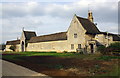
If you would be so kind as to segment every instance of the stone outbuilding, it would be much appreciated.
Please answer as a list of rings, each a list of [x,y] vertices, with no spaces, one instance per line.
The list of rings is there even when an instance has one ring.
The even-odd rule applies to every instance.
[[[13,51],[9,48],[12,46],[16,47],[15,48],[15,51],[19,51],[17,52],[21,51],[24,52],[22,51],[26,51],[26,48],[28,44],[28,41],[32,38],[30,37],[35,37],[36,35],[37,34],[33,31],[25,31],[23,30],[22,34],[20,39],[18,40],[7,41],[6,44],[6,51]]]

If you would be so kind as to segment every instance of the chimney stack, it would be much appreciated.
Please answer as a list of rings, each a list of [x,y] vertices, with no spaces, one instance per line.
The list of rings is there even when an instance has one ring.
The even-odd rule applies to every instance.
[[[92,11],[88,11],[88,19],[93,23],[94,22],[93,19]]]

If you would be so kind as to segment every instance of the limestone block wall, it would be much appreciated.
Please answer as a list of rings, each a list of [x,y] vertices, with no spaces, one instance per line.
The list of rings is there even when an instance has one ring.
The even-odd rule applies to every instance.
[[[92,39],[93,40],[94,40],[94,36],[92,35],[86,34],[85,37],[85,41],[87,45],[87,41]]]
[[[102,44],[106,46],[107,46],[112,43],[113,43],[113,37],[111,36],[107,36],[103,34],[97,34],[95,37],[96,40]]]
[[[29,51],[44,51],[48,52],[51,51],[55,51],[59,52],[68,51],[68,49],[67,40],[62,40],[60,41],[54,41],[44,42],[32,43],[28,43],[28,47],[26,48],[28,52]]]
[[[20,44],[17,44],[16,46],[16,50],[14,51],[19,52],[21,51],[21,47]]]
[[[9,49],[11,45],[6,45],[5,51],[11,51],[13,50]]]
[[[12,45],[6,45],[5,51],[11,51],[13,50],[9,49]],[[20,44],[16,44],[18,45],[14,45],[16,46],[16,50],[14,51],[19,52],[20,50]]]
[[[76,51],[76,49],[77,49],[79,44],[80,44],[82,49],[83,48],[85,47],[85,33],[86,31],[76,17],[77,16],[74,16],[72,21],[71,22],[70,27],[68,29],[67,35],[68,41],[68,45],[74,45],[74,47],[72,50],[71,47],[69,47],[67,48],[71,51]],[[76,35],[78,37],[75,37],[75,33]]]
[[[26,51],[25,48],[26,50],[25,45],[26,41],[25,43],[25,36],[23,31],[20,39],[20,44],[21,46],[23,41],[24,45],[23,44],[24,48],[24,51]],[[22,47],[20,46],[20,51],[22,51]]]

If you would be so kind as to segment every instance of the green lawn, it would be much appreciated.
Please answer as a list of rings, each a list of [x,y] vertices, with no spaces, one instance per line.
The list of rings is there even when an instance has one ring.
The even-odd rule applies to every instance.
[[[118,56],[110,56],[106,55],[96,54],[85,55],[77,53],[62,53],[48,52],[4,52],[3,55],[2,59],[3,57],[3,59],[18,60],[18,61],[22,59],[19,59],[19,57],[28,56],[49,56],[58,57],[69,58],[73,58],[74,59],[75,58],[83,60],[96,60],[107,61],[111,61],[113,59],[120,59],[120,57]],[[119,65],[117,64],[116,64],[112,65],[112,67],[113,69],[107,73],[103,74],[99,74],[101,75],[98,74],[97,76],[118,76],[120,73]],[[60,66],[59,68],[61,68]],[[11,55],[12,54],[14,55]]]
[[[92,59],[101,60],[105,60],[118,59],[116,58],[120,59],[120,57],[118,56],[111,56],[96,54],[87,54],[87,55],[76,53],[63,53],[49,52],[3,52],[3,54],[9,54],[13,53],[16,55],[12,56],[11,55],[3,56],[3,58],[6,57],[10,58],[14,57],[25,56],[50,56],[63,57],[70,58],[68,57],[73,58],[77,58],[81,59],[94,60]]]
[[[79,54],[79,53],[56,53],[56,52],[4,52],[3,55],[5,54],[8,54],[8,55],[3,56],[3,58],[9,58],[9,59],[14,59],[14,60],[17,60],[17,57],[21,57],[21,56],[55,56],[55,57],[65,57],[65,58],[78,58],[78,59],[88,59],[88,60],[93,60],[93,59],[96,59],[96,58],[99,59],[98,57],[100,57],[101,55],[94,55],[94,54],[91,54],[91,55],[83,55],[83,54]],[[9,55],[9,54],[14,54],[14,55]],[[16,59],[14,59],[15,57]],[[101,59],[101,58],[100,58]]]

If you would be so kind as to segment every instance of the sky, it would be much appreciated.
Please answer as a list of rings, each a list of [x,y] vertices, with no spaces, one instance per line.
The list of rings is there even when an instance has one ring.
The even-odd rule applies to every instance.
[[[94,22],[95,23],[97,23],[97,27],[98,27],[100,31],[107,31],[113,33],[118,33],[118,1],[116,0],[73,0],[63,0],[65,1],[57,0],[45,0],[47,1],[39,0],[2,0],[0,3],[0,27],[1,25],[0,32],[1,30],[0,35],[0,43],[5,43],[6,41],[13,40],[20,38],[23,26],[25,31],[35,31],[37,34],[37,36],[54,33],[58,32],[62,32],[67,31],[67,30],[70,25],[72,19],[75,13],[78,16],[82,17],[87,18],[88,14],[88,9],[92,11],[93,12]]]

